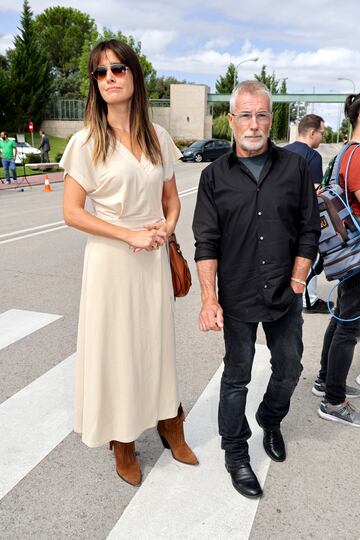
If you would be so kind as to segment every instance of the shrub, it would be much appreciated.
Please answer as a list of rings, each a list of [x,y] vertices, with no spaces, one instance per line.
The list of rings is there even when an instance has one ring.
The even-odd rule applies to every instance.
[[[191,145],[191,144],[195,142],[196,139],[190,139],[174,138],[174,142],[179,149],[181,149]]]
[[[55,158],[55,162],[58,162],[56,163],[60,162],[61,158],[62,158],[63,154],[64,153],[60,152],[56,154]]]
[[[226,114],[222,114],[214,119],[213,122],[213,137],[215,138],[231,140],[231,131],[228,123],[228,119]]]
[[[28,154],[26,154],[25,161],[25,163],[41,163],[41,156],[40,154],[30,153]]]

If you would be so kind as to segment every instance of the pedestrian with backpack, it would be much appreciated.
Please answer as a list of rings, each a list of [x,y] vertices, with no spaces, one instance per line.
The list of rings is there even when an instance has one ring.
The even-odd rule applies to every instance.
[[[320,153],[316,150],[322,141],[325,127],[323,118],[315,114],[308,114],[303,117],[298,126],[298,139],[294,142],[285,146],[284,148],[303,157],[308,165],[315,189],[321,184],[323,178],[322,159]],[[326,302],[317,296],[317,278],[318,272],[317,259],[311,272],[312,278],[308,276],[306,288],[303,295],[303,308],[306,313],[329,314]]]
[[[328,267],[336,267],[340,262],[348,260],[348,268],[344,267],[343,271],[344,277],[339,282],[336,307],[325,334],[321,358],[321,365],[319,375],[314,384],[313,393],[325,396],[317,412],[321,418],[347,424],[356,427],[360,427],[360,413],[348,402],[347,397],[358,397],[359,392],[346,386],[346,380],[353,359],[355,346],[360,333],[360,241],[357,241],[356,234],[360,235],[360,94],[351,94],[345,100],[345,116],[350,120],[353,130],[353,136],[338,161],[338,184],[345,194],[336,195],[335,185],[331,193],[340,200],[344,200],[344,209],[350,213],[350,221],[338,220],[340,226],[345,224],[345,232],[355,236],[355,246],[350,257],[338,254],[334,261]],[[322,227],[326,230],[330,231],[332,225],[322,218]],[[354,257],[358,253],[358,264],[354,263]],[[322,239],[327,237],[323,233],[320,242],[320,252]],[[335,242],[339,235],[334,233],[333,237]],[[325,259],[324,268],[327,273],[327,264]],[[335,279],[328,273],[327,278]]]

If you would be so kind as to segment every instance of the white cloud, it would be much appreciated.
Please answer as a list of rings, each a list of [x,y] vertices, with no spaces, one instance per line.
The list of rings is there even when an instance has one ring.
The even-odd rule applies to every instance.
[[[148,55],[160,53],[166,49],[168,45],[174,41],[176,37],[176,33],[174,31],[158,30],[148,30],[142,31],[138,30],[134,30],[131,34],[137,39],[141,41],[144,52]]]
[[[318,92],[332,89],[346,93],[352,89],[349,81],[337,81],[338,76],[353,80],[360,90],[360,81],[357,58],[360,45],[360,33],[357,28],[360,12],[359,0],[349,0],[340,9],[338,0],[304,0],[283,3],[279,0],[256,0],[242,4],[240,10],[238,0],[225,0],[219,4],[218,0],[207,0],[206,11],[194,6],[193,1],[184,0],[180,3],[170,3],[166,0],[138,0],[134,3],[129,0],[107,0],[106,4],[94,0],[29,0],[35,14],[51,6],[70,6],[90,14],[95,20],[100,30],[105,26],[133,35],[142,42],[143,50],[157,69],[169,72],[178,72],[189,80],[194,73],[198,82],[201,76],[214,83],[220,74],[224,74],[230,61],[236,64],[247,58],[259,57],[257,64],[250,62],[239,66],[239,78],[249,78],[265,64],[269,72],[274,71],[278,78],[288,77],[288,89],[311,91],[315,85]],[[0,32],[8,34],[9,30],[6,20],[9,13],[9,4],[1,6],[4,1],[0,0]],[[12,37],[7,35],[0,39],[0,45],[3,51],[12,43]],[[11,9],[19,15],[22,8],[22,0],[12,0]]]
[[[9,34],[7,35],[0,35],[0,54],[5,54],[6,50],[13,46],[13,42],[14,38],[13,35]]]
[[[231,44],[231,40],[224,38],[219,38],[211,39],[204,44],[204,48],[212,50],[210,49],[216,48],[223,49],[227,47]]]

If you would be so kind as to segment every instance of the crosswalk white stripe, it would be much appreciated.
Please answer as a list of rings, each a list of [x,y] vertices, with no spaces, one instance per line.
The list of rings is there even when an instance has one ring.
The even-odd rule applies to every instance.
[[[61,318],[60,315],[29,311],[14,309],[12,309],[0,314],[0,350],[6,347],[28,335],[57,320]]]
[[[185,425],[187,439],[199,458],[200,463],[199,467],[192,467],[179,463],[172,459],[169,450],[163,453],[109,535],[107,540],[126,540],[133,537],[139,540],[194,540],[203,539],[230,540],[247,540],[249,536],[258,506],[258,500],[249,500],[237,493],[232,486],[230,478],[224,467],[224,456],[220,446],[217,425],[217,414],[220,378],[222,370],[221,366],[187,417]],[[254,421],[255,412],[264,392],[270,373],[269,352],[265,346],[257,345],[251,381],[247,401],[247,415],[253,434],[250,443],[251,462],[261,484],[264,484],[270,462],[263,449],[262,442],[262,430]]]
[[[0,405],[0,499],[3,497],[73,430],[74,365],[75,361],[75,353]]]
[[[25,229],[15,231],[3,234],[0,235],[0,238],[3,238],[11,236],[15,236],[15,235],[37,230],[64,224],[64,220],[56,222],[49,223],[42,225]]]
[[[16,242],[16,241],[32,237],[60,230],[69,227],[66,225],[62,225],[64,226],[59,226],[51,229],[47,229],[42,231],[37,232],[26,235],[21,236],[14,238],[0,241],[0,244],[4,244],[9,243]]]

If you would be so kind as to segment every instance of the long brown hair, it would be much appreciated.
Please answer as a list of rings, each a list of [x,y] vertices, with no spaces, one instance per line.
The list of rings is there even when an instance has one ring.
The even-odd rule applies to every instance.
[[[97,81],[90,75],[98,67],[101,54],[107,50],[111,50],[130,70],[133,76],[134,86],[134,92],[131,100],[130,121],[130,137],[132,150],[138,143],[145,156],[154,164],[162,163],[161,149],[155,131],[149,119],[148,104],[143,75],[139,61],[134,51],[125,43],[114,39],[99,42],[91,51],[88,64],[88,71],[90,83],[85,112],[85,126],[89,128],[89,135],[94,141],[93,159],[95,163],[100,160],[104,162],[109,152],[114,150],[116,141],[115,134],[107,120],[108,108],[99,91]]]

